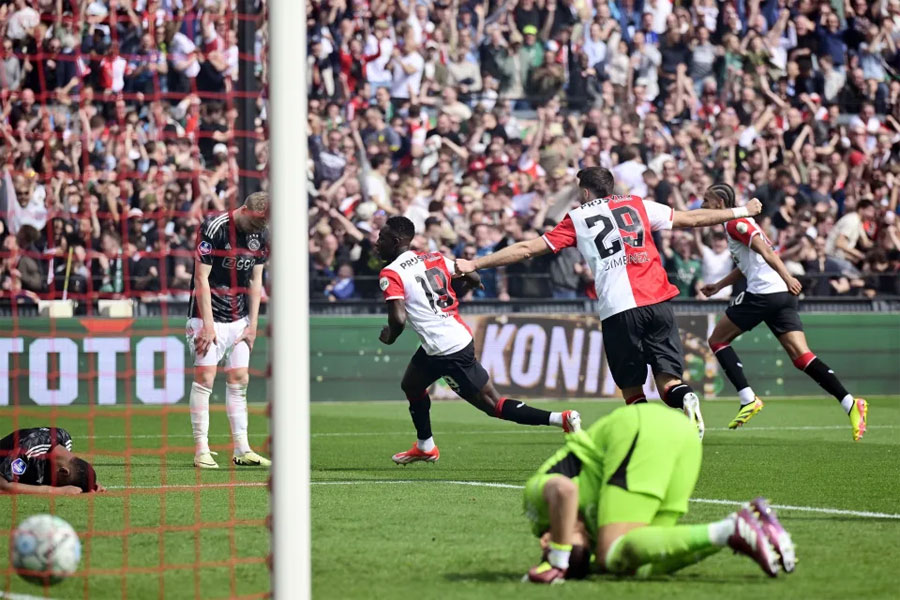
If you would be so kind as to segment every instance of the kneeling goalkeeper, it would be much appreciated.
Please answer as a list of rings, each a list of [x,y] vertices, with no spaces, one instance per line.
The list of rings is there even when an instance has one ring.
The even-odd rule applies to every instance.
[[[97,483],[96,474],[90,463],[72,454],[72,437],[64,428],[39,427],[13,431],[0,441],[0,493],[19,494],[51,494],[62,495],[106,490]]]
[[[586,430],[566,435],[566,443],[526,483],[524,494],[525,513],[544,550],[544,560],[525,577],[533,583],[552,583],[569,578],[583,577],[589,572],[592,552],[599,570],[615,574],[643,577],[671,573],[702,560],[726,546],[753,559],[769,575],[775,577],[780,568],[789,573],[795,566],[794,544],[764,499],[759,498],[720,521],[698,525],[676,525],[685,513],[700,471],[702,449],[693,424],[680,413],[662,405],[642,403],[619,408]]]

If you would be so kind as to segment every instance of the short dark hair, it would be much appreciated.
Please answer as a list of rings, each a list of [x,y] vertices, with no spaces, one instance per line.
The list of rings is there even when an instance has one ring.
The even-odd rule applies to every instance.
[[[74,457],[71,461],[70,466],[70,474],[68,484],[78,487],[84,492],[93,492],[96,488],[96,476],[95,471],[90,463],[78,457]]]
[[[704,194],[705,199],[719,198],[724,202],[726,208],[734,208],[736,199],[734,189],[729,185],[725,183],[716,183],[709,187]]]
[[[385,227],[395,234],[401,241],[411,241],[415,235],[415,226],[411,220],[402,216],[392,216],[386,222]]]
[[[382,164],[389,160],[388,156],[384,154],[377,154],[370,159],[370,164],[373,170],[377,170]]]
[[[872,200],[868,199],[863,199],[858,202],[857,207],[857,212],[875,206],[875,204]]]
[[[428,217],[425,221],[425,227],[426,229],[434,225],[440,226],[441,224],[441,220],[436,217]]]
[[[577,174],[579,182],[579,187],[586,189],[593,193],[596,197],[603,198],[612,195],[614,189],[615,181],[613,175],[608,169],[601,167],[589,167],[580,170]]]

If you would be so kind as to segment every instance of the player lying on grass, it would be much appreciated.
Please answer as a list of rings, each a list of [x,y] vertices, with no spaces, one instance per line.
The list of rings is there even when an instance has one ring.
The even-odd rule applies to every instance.
[[[48,494],[67,495],[106,490],[97,483],[95,471],[89,463],[71,453],[72,438],[64,428],[40,427],[16,430],[0,440],[0,493],[21,494]]]
[[[651,232],[668,229],[699,227],[723,223],[731,219],[758,214],[763,206],[755,198],[745,207],[723,210],[676,211],[667,206],[633,196],[614,196],[615,181],[611,171],[601,167],[588,167],[578,173],[581,206],[571,210],[555,228],[541,237],[516,243],[490,255],[470,260],[459,259],[455,264],[461,274],[506,265],[570,247],[577,247],[592,271],[598,300],[598,316],[601,320],[605,342],[604,349],[613,379],[622,392],[627,404],[646,401],[643,389],[649,364],[663,400],[669,406],[684,411],[695,424],[702,439],[704,427],[697,394],[682,378],[684,372],[683,349],[670,299],[678,295],[678,289],[669,282]]]
[[[762,409],[764,404],[755,394],[745,377],[740,359],[730,344],[738,336],[764,322],[777,338],[797,368],[803,371],[838,400],[850,419],[854,441],[861,440],[866,430],[867,402],[848,393],[831,369],[812,352],[807,344],[798,310],[801,285],[788,271],[765,235],[751,217],[729,221],[725,227],[729,249],[738,267],[727,276],[702,288],[705,294],[711,295],[736,282],[743,276],[747,284],[746,290],[735,297],[708,339],[710,346],[728,378],[738,391],[741,407],[738,414],[728,425],[733,429],[743,425]],[[710,187],[704,194],[704,203],[711,208],[729,208],[735,205],[735,191],[727,184],[719,183]]]
[[[780,567],[790,573],[796,564],[793,544],[766,501],[760,498],[720,521],[697,525],[676,525],[685,512],[700,471],[702,448],[692,424],[680,414],[658,404],[641,403],[619,408],[584,431],[567,435],[565,444],[527,481],[524,492],[525,515],[531,521],[534,534],[541,537],[545,559],[527,573],[527,580],[540,584],[585,576],[590,569],[591,548],[599,571],[639,577],[667,574],[700,561],[727,546],[753,559],[768,575],[775,577]]]
[[[380,287],[388,306],[388,323],[380,334],[380,341],[388,345],[393,344],[403,331],[408,319],[421,341],[421,345],[410,361],[401,384],[417,434],[417,440],[410,450],[396,454],[391,458],[397,465],[419,461],[435,462],[441,455],[433,439],[430,420],[431,401],[427,389],[441,377],[457,395],[488,415],[526,425],[556,425],[568,432],[580,428],[580,416],[576,411],[550,412],[534,408],[516,400],[501,397],[490,381],[487,372],[475,357],[472,334],[459,315],[457,297],[450,283],[454,273],[454,263],[440,254],[413,251],[409,248],[416,231],[412,222],[404,217],[391,217],[380,231],[375,250],[381,259],[389,263],[380,273]],[[469,289],[480,286],[480,276],[474,274],[465,276],[464,283]]]

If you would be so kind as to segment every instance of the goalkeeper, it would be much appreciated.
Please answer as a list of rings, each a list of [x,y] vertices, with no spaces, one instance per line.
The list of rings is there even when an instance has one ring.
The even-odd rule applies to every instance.
[[[0,493],[19,494],[50,494],[65,495],[106,490],[98,484],[93,467],[86,461],[72,454],[72,437],[64,428],[39,427],[14,431],[0,441]]]
[[[587,576],[592,552],[600,570],[615,574],[645,577],[670,573],[700,561],[727,546],[755,560],[766,573],[774,577],[780,568],[792,572],[795,561],[793,544],[766,501],[760,498],[718,522],[696,525],[677,525],[678,520],[687,512],[689,499],[699,475],[702,451],[695,427],[680,413],[658,404],[639,403],[617,409],[584,431],[568,434],[564,445],[525,484],[524,499],[525,512],[544,551],[544,560],[526,575],[528,582],[547,583]]]

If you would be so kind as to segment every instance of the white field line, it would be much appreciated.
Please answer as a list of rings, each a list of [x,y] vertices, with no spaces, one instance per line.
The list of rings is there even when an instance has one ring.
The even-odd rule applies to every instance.
[[[434,435],[521,435],[550,434],[559,435],[559,430],[555,428],[511,428],[498,430],[437,431]],[[829,426],[750,426],[740,430],[744,432],[763,431],[801,431],[844,430],[849,428],[845,425],[831,425]],[[310,435],[314,437],[354,437],[410,435],[412,428],[408,430],[385,432],[381,431],[359,432],[315,432]],[[160,434],[136,434],[127,436],[120,435],[75,435],[75,439],[159,439],[164,437]],[[867,429],[897,429],[900,425],[869,425]],[[173,433],[165,436],[167,438],[193,438],[192,434]],[[725,427],[708,427],[705,431],[733,431]],[[229,433],[210,434],[210,437],[231,437]],[[256,437],[263,437],[266,433],[256,433]]]
[[[312,481],[310,485],[380,485],[436,483],[455,485],[522,490],[525,486],[493,482],[466,481],[454,480],[426,480],[374,480],[370,481],[356,480]],[[900,520],[900,514],[865,511],[860,511],[819,507],[773,504],[771,506],[779,510],[818,513],[833,515],[861,517],[896,520]],[[689,501],[694,503],[737,506],[744,503],[735,500],[717,499],[693,498]]]
[[[172,490],[177,491],[181,490],[188,491],[201,491],[205,489],[215,489],[245,487],[264,487],[268,484],[265,482],[248,482],[236,481],[227,483],[212,483],[192,485],[187,484],[167,485],[144,485],[122,486],[107,486],[108,490],[138,489],[141,490]]]
[[[311,486],[336,486],[438,484],[521,490],[524,486],[504,483],[456,480],[444,480],[425,479],[421,480],[349,480],[315,481],[311,482]],[[900,520],[900,514],[819,507],[776,504],[771,504],[774,508],[785,511],[806,512],[842,516],[862,517],[893,520]],[[201,491],[205,489],[223,489],[241,487],[266,487],[266,482],[230,482],[193,485],[182,484],[178,485],[145,485],[131,486],[127,489],[147,489]],[[722,499],[692,498],[693,503],[735,506],[742,505],[741,501]],[[108,486],[109,490],[123,490],[126,486]]]
[[[0,590],[0,599],[5,600],[51,600],[53,599],[48,597],[42,596],[35,596],[26,594],[12,593],[2,592],[4,591]]]

